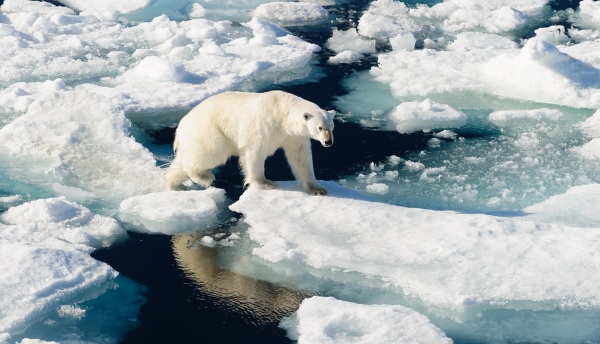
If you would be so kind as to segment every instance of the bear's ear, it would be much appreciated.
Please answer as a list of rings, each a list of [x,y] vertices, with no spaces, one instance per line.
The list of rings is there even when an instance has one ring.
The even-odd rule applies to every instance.
[[[332,119],[336,114],[337,112],[334,110],[330,110],[328,111],[327,112],[331,115]]]
[[[304,113],[304,119],[307,121],[311,118],[314,116],[308,113]]]

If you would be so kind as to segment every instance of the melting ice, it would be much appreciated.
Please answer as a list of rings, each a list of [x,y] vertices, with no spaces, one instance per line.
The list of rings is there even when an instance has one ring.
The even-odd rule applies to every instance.
[[[547,0],[457,1],[366,1],[355,23],[337,14],[347,1],[276,2],[263,0],[227,1],[61,1],[67,8],[28,0],[6,0],[0,10],[0,248],[0,342],[61,341],[77,337],[83,342],[118,341],[132,325],[143,299],[140,286],[119,275],[113,268],[90,257],[92,251],[126,239],[128,230],[172,235],[192,231],[207,231],[198,244],[220,246],[225,267],[306,292],[328,296],[305,299],[294,316],[282,322],[290,337],[302,342],[396,342],[402,339],[426,342],[597,342],[600,338],[599,258],[600,150],[600,4],[591,0],[582,0],[576,9],[553,10]],[[307,197],[292,183],[281,183],[282,189],[266,192],[250,189],[238,200],[229,200],[222,189],[170,193],[163,190],[161,165],[169,161],[170,148],[154,144],[146,132],[174,127],[187,110],[208,96],[227,90],[259,90],[314,79],[317,54],[326,55],[329,65],[344,64],[353,72],[367,60],[377,59],[377,66],[351,74],[343,81],[348,93],[334,101],[343,121],[356,122],[367,129],[425,138],[429,143],[419,151],[401,152],[340,171],[340,180],[324,182],[332,194],[328,197]],[[290,33],[300,27],[319,28],[327,38],[320,47]],[[236,222],[228,239],[212,238],[210,228]],[[114,326],[112,305],[119,305],[122,326]],[[243,215],[243,221],[230,221],[229,203],[230,209]]]

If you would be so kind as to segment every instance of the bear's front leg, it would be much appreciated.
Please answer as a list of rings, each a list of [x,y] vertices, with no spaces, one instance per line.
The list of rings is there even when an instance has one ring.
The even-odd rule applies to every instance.
[[[252,186],[264,190],[276,189],[278,183],[266,179],[264,175],[264,165],[266,158],[258,149],[247,149],[242,153],[240,155],[240,164],[245,178],[244,183],[244,187]]]
[[[296,179],[300,181],[305,191],[311,195],[327,195],[327,190],[320,186],[315,178],[312,159],[312,153],[310,145],[310,140],[307,138],[293,138],[286,141],[283,146],[286,157]]]

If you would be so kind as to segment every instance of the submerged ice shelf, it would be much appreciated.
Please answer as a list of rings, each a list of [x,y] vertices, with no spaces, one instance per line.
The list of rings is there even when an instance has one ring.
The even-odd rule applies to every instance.
[[[294,319],[282,324],[294,339],[339,342],[349,339],[392,343],[401,338],[440,342],[539,342],[580,343],[600,340],[599,262],[600,112],[599,5],[591,0],[581,0],[578,8],[554,10],[555,3],[545,0],[458,1],[360,1],[195,1],[137,0],[132,2],[61,0],[68,8],[27,0],[6,0],[0,8],[0,244],[3,264],[0,268],[0,343],[17,343],[28,338],[61,341],[78,336],[81,340],[118,342],[132,325],[143,299],[141,286],[118,274],[113,268],[90,257],[90,252],[126,239],[125,230],[172,235],[195,232],[197,244],[215,248],[223,267],[311,294],[319,294],[339,299],[314,297],[303,301]],[[161,183],[161,163],[169,161],[170,147],[156,142],[154,135],[174,126],[188,109],[210,95],[227,90],[260,90],[313,81],[317,62],[321,73],[338,72],[348,92],[328,105],[342,112],[338,120],[357,122],[368,130],[386,131],[428,140],[423,149],[395,151],[384,159],[329,171],[343,186],[327,181],[330,197],[307,197],[292,183],[281,182],[282,189],[268,192],[249,189],[237,201],[220,189],[167,193]],[[319,45],[298,37],[313,37],[319,31]],[[117,313],[122,325],[111,326]]]

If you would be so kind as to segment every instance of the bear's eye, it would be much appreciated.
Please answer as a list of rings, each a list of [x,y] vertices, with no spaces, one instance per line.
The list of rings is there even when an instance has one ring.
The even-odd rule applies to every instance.
[[[324,129],[322,127],[318,127],[318,130],[321,131]]]

